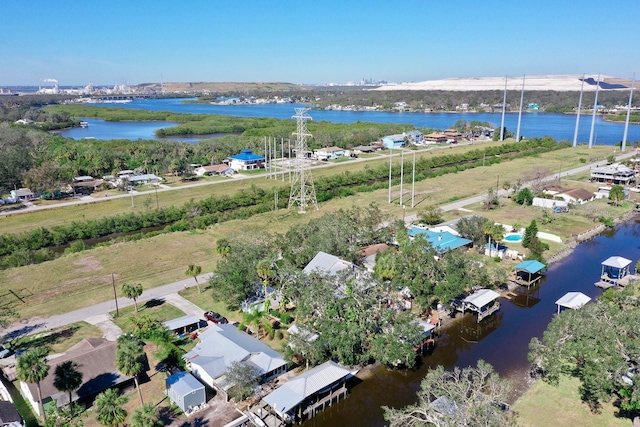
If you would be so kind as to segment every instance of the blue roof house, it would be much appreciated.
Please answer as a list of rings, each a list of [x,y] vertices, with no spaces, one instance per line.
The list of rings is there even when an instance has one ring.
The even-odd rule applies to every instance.
[[[467,246],[473,242],[471,240],[457,236],[454,234],[447,231],[436,232],[422,227],[413,226],[408,232],[409,237],[414,237],[421,234],[439,254],[443,254],[452,250]]]
[[[265,157],[255,154],[249,149],[244,149],[238,154],[230,156],[228,160],[229,162],[229,166],[236,171],[243,170],[249,170],[258,169],[264,167]]]

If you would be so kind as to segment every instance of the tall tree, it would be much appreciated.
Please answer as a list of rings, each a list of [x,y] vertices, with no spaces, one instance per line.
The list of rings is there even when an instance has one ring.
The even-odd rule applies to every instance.
[[[452,371],[446,371],[441,365],[429,371],[421,383],[421,389],[418,393],[418,403],[399,409],[383,407],[385,419],[389,422],[391,427],[420,426],[432,425],[437,427],[454,426],[477,426],[492,427],[515,426],[515,418],[513,414],[501,408],[506,400],[509,387],[507,383],[499,378],[490,365],[482,360],[478,360],[477,367],[456,368]],[[444,410],[437,404],[431,404],[439,398]]]
[[[30,383],[35,383],[38,391],[38,400],[40,413],[46,422],[46,414],[42,402],[42,395],[40,382],[46,378],[49,372],[50,367],[47,363],[46,359],[49,353],[49,349],[45,347],[37,347],[26,352],[17,359],[17,369],[16,376],[22,381]]]
[[[98,421],[103,425],[110,427],[118,426],[126,420],[127,412],[122,407],[128,400],[126,396],[120,395],[117,389],[110,388],[99,394],[94,403],[97,414]]]
[[[127,297],[134,300],[135,308],[136,312],[138,312],[138,308],[137,301],[138,297],[140,297],[143,292],[143,288],[141,284],[130,284],[124,283],[122,287],[123,294]]]
[[[258,340],[261,339],[261,332],[264,328],[265,334],[272,335],[274,331],[273,327],[269,321],[268,314],[266,310],[259,310],[255,307],[249,312],[242,312],[242,322],[239,324],[238,329],[243,330],[248,327],[255,331]]]
[[[533,239],[537,239],[538,228],[535,220],[532,220],[530,224],[525,229],[522,242],[523,247],[528,248],[530,245]]]
[[[133,377],[138,392],[141,405],[144,404],[142,395],[138,381],[138,375],[144,371],[144,362],[145,354],[142,342],[135,336],[127,334],[123,334],[118,338],[116,352],[116,361],[115,359],[116,368],[124,375]]]
[[[231,363],[225,375],[228,383],[232,385],[229,391],[229,396],[239,402],[249,397],[254,391],[258,383],[258,373],[249,365],[239,361]]]
[[[192,264],[189,264],[189,265],[186,271],[185,270],[185,275],[192,277],[193,277],[196,283],[199,293],[201,293],[201,291],[197,277],[200,273],[201,274],[202,270],[201,266]]]
[[[497,250],[498,245],[498,241],[502,240],[505,231],[503,226],[492,221],[489,220],[484,224],[483,229],[484,233],[488,236],[489,252],[491,255],[491,241],[493,237],[493,239]]]
[[[82,385],[83,375],[79,370],[79,364],[73,360],[69,360],[60,364],[61,365],[56,366],[54,373],[54,387],[60,391],[68,393],[70,410],[71,414],[74,414],[72,393]]]
[[[624,188],[620,185],[613,185],[609,193],[609,199],[612,200],[615,206],[618,206],[620,201],[625,199],[625,197]]]
[[[131,421],[131,427],[161,427],[163,424],[158,412],[152,403],[146,403],[141,407],[134,410]]]

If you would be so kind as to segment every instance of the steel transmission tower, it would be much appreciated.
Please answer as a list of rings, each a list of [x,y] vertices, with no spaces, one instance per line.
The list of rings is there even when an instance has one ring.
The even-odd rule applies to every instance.
[[[309,161],[306,157],[308,150],[306,138],[311,136],[307,130],[306,121],[313,118],[307,114],[308,108],[295,108],[296,114],[291,117],[297,120],[297,131],[292,134],[296,136],[294,157],[293,162],[294,176],[291,183],[291,188],[289,204],[289,209],[296,203],[299,207],[299,213],[305,213],[308,206],[311,205],[318,209],[316,196]]]

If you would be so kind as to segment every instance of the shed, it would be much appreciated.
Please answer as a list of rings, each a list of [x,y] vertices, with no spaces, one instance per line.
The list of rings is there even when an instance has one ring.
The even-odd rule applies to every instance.
[[[580,292],[569,292],[555,302],[558,307],[558,313],[560,313],[561,307],[564,307],[572,309],[577,309],[588,303],[591,299],[590,297]]]
[[[172,402],[182,409],[183,412],[187,413],[194,408],[206,403],[206,395],[205,386],[189,373],[184,371],[174,374],[166,379],[166,394]]]
[[[189,331],[200,328],[201,319],[196,316],[192,314],[190,315],[182,316],[182,317],[163,322],[164,326],[171,331]]]

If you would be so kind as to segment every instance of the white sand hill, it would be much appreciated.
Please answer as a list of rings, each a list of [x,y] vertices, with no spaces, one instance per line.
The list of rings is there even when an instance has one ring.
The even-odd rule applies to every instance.
[[[385,91],[394,90],[432,90],[463,91],[504,90],[505,84],[505,77],[480,77],[476,78],[447,78],[447,79],[384,85],[373,90]],[[525,76],[525,91],[542,91],[546,90],[557,91],[580,91],[582,82],[581,75],[557,75],[535,76]],[[507,78],[507,90],[521,90],[523,78],[516,76]],[[609,83],[629,84],[626,80],[601,75],[599,80]],[[584,83],[584,91],[596,91],[596,85]],[[597,74],[587,74],[585,78],[595,80],[599,79]]]

